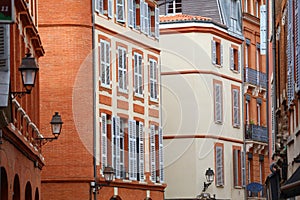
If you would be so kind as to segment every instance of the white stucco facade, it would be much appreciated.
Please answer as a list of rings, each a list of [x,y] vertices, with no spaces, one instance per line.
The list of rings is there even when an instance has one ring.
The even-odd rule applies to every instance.
[[[231,60],[230,47],[235,46],[241,51],[241,41],[228,35],[225,30],[211,23],[187,23],[165,24],[160,25],[161,32],[160,43],[161,52],[162,84],[162,114],[164,137],[165,173],[166,182],[168,186],[165,193],[165,199],[190,199],[194,198],[201,193],[205,179],[205,173],[208,168],[213,169],[216,175],[215,148],[216,144],[223,144],[223,170],[224,184],[217,187],[214,181],[206,191],[211,194],[215,194],[216,199],[244,199],[244,191],[242,187],[235,187],[234,183],[233,148],[239,147],[243,151],[242,106],[242,82],[240,70],[230,70],[230,64]],[[221,123],[215,123],[215,103],[214,84],[216,81],[222,85],[222,109],[223,117]],[[221,66],[212,64],[212,40],[217,39],[221,44],[221,54],[223,62]],[[233,126],[233,109],[232,88],[238,88],[239,92],[238,100],[239,102],[239,126]],[[194,31],[189,31],[192,26]]]

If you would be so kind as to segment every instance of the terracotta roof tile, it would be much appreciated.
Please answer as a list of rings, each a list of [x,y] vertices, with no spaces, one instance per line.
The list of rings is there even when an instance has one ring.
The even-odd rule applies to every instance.
[[[196,16],[183,14],[175,14],[177,15],[172,15],[160,16],[160,22],[178,22],[195,21],[210,21],[213,19],[209,18],[200,16]]]

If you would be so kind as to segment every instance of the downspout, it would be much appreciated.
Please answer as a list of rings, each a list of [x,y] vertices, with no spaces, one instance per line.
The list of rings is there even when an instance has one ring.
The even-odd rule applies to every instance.
[[[245,81],[245,71],[244,67],[245,59],[244,51],[245,45],[245,39],[244,37],[244,41],[241,46],[241,63],[243,63],[241,69],[242,89],[241,87],[242,96],[241,94],[242,102],[241,100],[242,104],[241,107],[242,113],[246,113],[244,111],[245,107],[244,104],[245,104],[244,100],[246,99],[244,97],[245,93],[244,89]],[[245,122],[246,121],[242,120],[243,123],[241,127],[242,127],[243,143],[243,154],[244,154],[242,162],[243,162],[244,166],[245,173],[245,177],[243,177],[241,178],[244,179],[246,185],[246,149],[245,132]],[[242,0],[241,3],[241,24],[241,29],[242,33],[244,33],[243,28],[244,30],[243,23],[243,15],[242,4]],[[246,200],[247,198],[247,191],[245,186],[244,191],[244,199]],[[244,116],[242,116],[242,119],[244,119]],[[243,172],[242,175],[243,176]]]
[[[269,79],[269,42],[269,0],[266,0],[266,21],[267,25],[266,30],[266,39],[265,37],[266,43],[266,73],[267,75],[266,86],[267,84],[266,93],[266,113],[267,111],[266,115],[268,139],[268,153],[270,153],[269,148],[270,150],[270,135],[272,134],[272,130],[270,124],[270,119],[269,114],[270,108],[269,110],[270,100],[270,93],[269,88],[270,90]],[[270,157],[270,155],[267,156]],[[271,133],[270,131],[271,129]]]
[[[96,128],[97,120],[96,122],[97,119],[96,114],[97,116],[96,107],[96,102],[97,104],[96,97],[96,86],[97,82],[96,77],[96,65],[95,58],[96,60],[95,43],[95,0],[92,0],[92,44],[92,65],[93,89],[93,171],[94,181],[96,184],[97,180],[97,170],[96,163],[97,165],[96,152],[96,134],[97,126]],[[97,200],[97,192],[95,192],[93,193],[92,187],[90,190],[91,194],[90,196],[92,196],[94,193],[94,200]]]
[[[276,141],[277,125],[277,121],[276,112],[275,112],[277,109],[277,91],[276,86],[277,88],[276,75],[276,34],[275,17],[275,0],[272,0],[272,33],[273,37],[272,44],[272,57],[273,63],[272,61],[273,69],[273,90],[275,91],[273,94],[274,113],[274,133],[275,135],[274,140],[276,140],[272,142],[274,142]],[[277,150],[275,149],[274,149],[275,151]]]

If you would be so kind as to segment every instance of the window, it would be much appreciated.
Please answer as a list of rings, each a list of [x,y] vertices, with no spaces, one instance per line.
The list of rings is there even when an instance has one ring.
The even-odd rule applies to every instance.
[[[223,63],[223,46],[221,44],[221,40],[214,38],[212,41],[211,46],[212,44],[212,64],[215,65],[222,65]]]
[[[242,186],[242,162],[241,151],[241,147],[233,146],[233,164],[234,186]]]
[[[232,86],[232,109],[233,125],[235,127],[240,127],[240,103],[239,98],[240,100],[239,95],[239,89],[238,87]]]
[[[260,126],[261,124],[261,106],[258,102],[257,104],[257,125]]]
[[[237,30],[238,22],[238,15],[237,13],[238,9],[238,5],[237,0],[231,0],[231,20],[230,18],[231,22],[230,20],[231,24],[231,27],[233,31]]]
[[[101,14],[104,14],[104,0],[96,0],[95,3],[96,3],[95,8],[95,10]]]
[[[214,81],[214,94],[215,110],[214,108],[215,122],[218,123],[222,123],[223,119],[223,115],[222,110],[223,110],[222,89],[222,83],[218,81]]]
[[[126,49],[122,47],[118,47],[118,82],[119,90],[125,92],[127,91],[127,69],[126,64],[127,66],[126,53]]]
[[[255,3],[255,10],[254,8],[255,12],[255,16],[258,17],[259,17],[259,15],[260,9],[259,11],[260,6],[259,3],[260,5],[259,0],[256,0]]]
[[[8,65],[9,67],[8,63],[9,59],[8,58],[9,50],[8,52],[9,46],[9,26],[4,24],[0,24],[0,72],[3,68],[4,71],[7,71]],[[1,81],[3,84],[2,80]]]
[[[107,114],[103,113],[101,113],[101,145],[101,168],[102,170],[108,165],[108,161],[107,154],[108,156],[107,147],[107,142],[108,128],[107,123],[109,116]]]
[[[135,120],[129,120],[128,133],[128,151],[129,149],[128,155],[129,161],[128,159],[129,167],[129,179],[132,180],[137,180],[143,182],[145,181],[145,174],[144,167],[145,169],[144,158],[145,160],[144,155],[145,154],[144,147],[144,128],[143,123]]]
[[[121,118],[120,119],[119,127],[120,129],[120,143],[119,141],[120,147],[120,175],[119,173],[120,178],[124,178],[126,177],[125,166],[125,135],[125,127],[127,127],[127,119]],[[116,172],[116,176],[118,179],[118,175]]]
[[[166,4],[167,14],[170,15],[180,13],[182,13],[182,4],[181,0],[174,0]]]
[[[134,28],[136,28],[136,0],[128,0],[128,26]]]
[[[234,46],[232,47],[230,47],[230,69],[234,71],[239,72],[240,70],[240,50],[239,52],[238,47]]]
[[[246,43],[245,48],[245,67],[248,68],[249,67],[250,55],[250,45],[251,44]],[[250,43],[250,41],[248,42]]]
[[[248,10],[248,0],[244,0],[244,12],[246,12],[247,14]]]
[[[245,105],[246,105],[245,108],[245,112],[246,124],[248,125],[250,123],[249,118],[249,109],[250,101],[246,100]]]
[[[215,143],[215,160],[216,182],[216,186],[223,186],[224,184],[224,154],[223,149],[224,151],[224,145],[220,143]]]
[[[151,180],[152,182],[156,182],[158,181],[163,182],[164,180],[164,171],[163,166],[164,168],[163,155],[163,137],[162,128],[159,127],[154,125],[150,125],[150,139],[149,137],[150,145],[149,149],[150,157],[150,166]]]
[[[142,55],[137,53],[134,53],[134,83],[135,95],[138,96],[142,96],[143,94],[143,78],[142,71],[143,73],[142,64]]]
[[[107,87],[111,86],[110,85],[110,43],[106,41],[101,39],[100,42],[99,53],[100,51],[100,60],[99,58],[100,64],[100,75],[101,85]]]
[[[157,89],[158,91],[157,84],[157,61],[152,59],[150,59],[150,73],[149,71],[150,75],[150,99],[153,100],[157,100],[157,92],[158,94]]]
[[[96,0],[95,3],[96,4],[95,7],[96,12],[100,13],[98,14],[106,15],[111,18],[112,18],[112,0]]]
[[[124,0],[117,0],[116,3],[116,15],[117,21],[122,22],[124,22],[125,21],[124,12],[125,7],[124,2]]]
[[[151,12],[149,6],[148,8],[148,3],[144,2],[146,1],[141,0],[140,3],[140,22],[141,32],[146,34],[149,35],[150,35],[151,31],[150,27],[151,25]]]

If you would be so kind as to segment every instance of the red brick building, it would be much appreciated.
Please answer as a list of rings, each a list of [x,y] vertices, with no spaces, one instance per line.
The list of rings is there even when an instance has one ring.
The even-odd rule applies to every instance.
[[[41,142],[35,138],[41,137],[39,129],[40,122],[39,119],[40,114],[39,105],[39,75],[37,75],[35,84],[30,93],[20,97],[13,92],[17,92],[26,91],[22,83],[21,74],[18,70],[26,53],[30,53],[36,62],[44,55],[44,51],[39,34],[37,24],[37,6],[35,1],[15,0],[17,1],[1,1],[0,30],[0,128],[0,167],[1,171],[0,180],[0,199],[5,200],[12,199],[39,200],[41,196],[41,171],[44,164],[44,159],[41,150]],[[47,120],[49,121],[49,115]]]
[[[45,66],[41,72],[41,104],[41,121],[46,123],[48,115],[56,109],[60,111],[64,119],[64,128],[59,140],[53,146],[47,145],[43,152],[47,161],[42,176],[42,199],[135,199],[163,199],[165,186],[163,182],[162,136],[160,116],[159,71],[158,24],[158,15],[156,1],[114,1],[108,0],[86,1],[59,1],[39,0],[39,27],[46,53],[40,64]],[[104,183],[103,171],[105,166],[113,166],[115,174],[115,178],[110,184],[97,191],[90,185]]]
[[[267,120],[267,78],[266,57],[261,50],[261,26],[261,9],[265,4],[266,2],[262,0],[242,0],[243,10],[243,33],[245,38],[244,45],[244,81],[244,107],[245,139],[247,156],[246,157],[246,185],[255,182],[263,184],[269,173],[268,137]],[[256,196],[252,192],[247,192],[249,197]],[[260,197],[265,197],[265,194],[262,192],[257,195]]]

